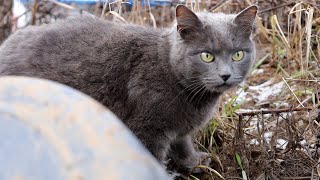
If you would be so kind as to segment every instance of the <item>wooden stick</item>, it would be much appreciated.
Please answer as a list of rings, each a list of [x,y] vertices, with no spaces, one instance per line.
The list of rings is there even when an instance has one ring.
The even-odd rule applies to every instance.
[[[280,4],[280,5],[265,9],[261,10],[259,10],[258,14],[260,14],[270,11],[280,8],[284,7],[285,6],[291,5],[292,4],[296,2],[286,2],[288,3]]]
[[[251,116],[261,114],[267,114],[280,113],[296,111],[310,111],[314,109],[315,109],[315,108],[309,107],[302,107],[300,108],[286,108],[278,109],[262,110],[254,110],[249,112],[237,113],[236,114],[240,116]],[[318,108],[320,107],[315,107]]]
[[[36,21],[36,15],[38,8],[38,0],[35,0],[33,5],[32,12],[32,16],[31,25],[35,25]]]
[[[51,2],[57,5],[70,10],[75,10],[75,7],[72,6],[58,1],[56,0],[45,0]]]
[[[304,106],[294,92],[289,85],[285,79],[286,78],[282,78],[286,85],[292,93],[302,107],[304,107]]]
[[[216,5],[209,10],[209,12],[212,12],[213,11],[219,7],[223,4],[229,0],[220,0]]]

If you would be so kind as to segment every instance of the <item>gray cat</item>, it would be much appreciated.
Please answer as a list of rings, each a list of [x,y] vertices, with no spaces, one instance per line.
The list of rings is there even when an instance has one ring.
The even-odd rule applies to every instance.
[[[19,75],[45,78],[63,83],[81,91],[91,96],[112,110],[135,134],[159,161],[164,161],[170,155],[177,163],[186,168],[191,169],[200,163],[208,165],[209,161],[205,160],[208,154],[196,151],[193,146],[192,135],[207,123],[212,116],[214,107],[221,94],[229,88],[238,84],[244,79],[255,57],[255,48],[251,36],[257,10],[257,6],[251,6],[236,15],[232,14],[194,13],[183,5],[178,5],[176,9],[176,22],[170,29],[156,29],[134,25],[110,22],[89,16],[77,17],[38,27],[29,27],[14,34],[0,47],[0,75]]]

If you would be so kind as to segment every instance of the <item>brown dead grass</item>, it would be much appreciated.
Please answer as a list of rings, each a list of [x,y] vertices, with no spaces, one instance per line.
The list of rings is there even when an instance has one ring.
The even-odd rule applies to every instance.
[[[227,116],[225,111],[229,95],[222,99],[220,106],[220,110],[215,117],[220,117],[215,119],[220,125],[215,131],[225,136],[223,143],[217,152],[223,166],[218,169],[226,179],[233,179],[242,178],[240,169],[235,159],[235,154],[239,154],[241,158],[243,167],[249,179],[318,179],[320,175],[319,166],[318,141],[317,137],[319,129],[317,118],[319,109],[319,72],[319,37],[320,33],[319,14],[319,2],[313,1],[303,3],[281,0],[283,1],[267,1],[259,2],[258,27],[255,39],[258,47],[258,61],[269,54],[268,58],[257,68],[265,70],[262,74],[249,76],[246,85],[250,86],[260,84],[273,78],[274,83],[283,81],[287,84],[280,94],[276,94],[264,103],[246,102],[241,105],[242,109],[258,110],[262,108],[273,109],[278,109],[280,106],[273,106],[273,101],[287,102],[286,108],[303,107],[314,107],[313,111],[306,110],[301,112],[294,111],[279,113],[272,113],[264,115],[258,113],[254,115],[239,117],[239,113],[234,112]],[[247,5],[229,2],[224,5],[228,6],[225,11],[233,11],[232,5],[242,8]],[[277,139],[287,140],[288,144],[285,149],[277,147]],[[271,134],[270,140],[264,136]],[[258,144],[252,144],[253,138]],[[219,9],[224,10],[223,4]],[[206,142],[205,137],[200,140]]]

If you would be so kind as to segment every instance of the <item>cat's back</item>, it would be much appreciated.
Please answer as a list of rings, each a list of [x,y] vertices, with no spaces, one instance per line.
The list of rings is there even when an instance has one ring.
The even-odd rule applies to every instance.
[[[12,68],[8,67],[14,65],[15,72],[22,74],[26,71],[38,65],[48,64],[48,66],[54,67],[62,63],[77,61],[93,62],[102,63],[101,61],[110,59],[110,57],[130,51],[134,44],[140,44],[146,46],[154,46],[155,38],[158,38],[160,34],[158,30],[140,26],[103,20],[89,15],[83,15],[60,20],[50,24],[36,27],[32,26],[18,31],[9,37],[0,47],[0,73],[4,74]]]
[[[93,17],[89,16],[74,16],[76,17],[71,17],[64,20],[59,20],[53,23],[39,26],[28,26],[27,28],[19,30],[9,37],[0,47],[1,55],[4,56],[3,53],[10,56],[9,50],[13,51],[18,50],[22,52],[21,54],[30,47],[33,46],[33,51],[40,49],[44,47],[43,45],[47,45],[52,46],[58,45],[58,43],[63,44],[68,44],[68,40],[73,40],[73,42],[69,42],[75,44],[74,40],[76,40],[80,38],[84,39],[91,35],[90,39],[96,39],[95,37],[100,34],[104,34],[104,31],[109,31],[113,29],[113,23],[105,22]],[[5,49],[7,53],[3,52]]]
[[[69,40],[75,40],[80,39],[88,41],[88,39],[97,40],[105,40],[130,39],[139,36],[141,37],[150,36],[150,37],[159,35],[159,30],[141,26],[136,25],[110,21],[101,19],[90,15],[83,15],[77,16],[70,17],[64,20],[59,20],[53,23],[39,26],[30,26],[24,29],[18,31],[12,35],[10,37],[7,41],[5,41],[1,47],[6,47],[16,43],[21,46],[25,46],[29,44],[33,44],[33,45],[46,42],[47,41],[53,45],[58,42],[65,43]],[[75,44],[74,41],[69,43]],[[100,41],[95,41],[96,43]]]

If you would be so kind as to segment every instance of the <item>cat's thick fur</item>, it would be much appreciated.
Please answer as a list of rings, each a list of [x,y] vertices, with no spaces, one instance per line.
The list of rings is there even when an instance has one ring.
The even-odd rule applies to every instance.
[[[168,154],[179,163],[185,167],[192,168],[202,161],[206,154],[195,150],[192,141],[192,135],[209,121],[212,115],[214,107],[220,95],[227,89],[240,83],[245,77],[255,57],[255,48],[250,36],[257,9],[256,5],[252,6],[237,15],[233,14],[194,13],[184,6],[178,5],[176,11],[177,22],[170,29],[155,29],[133,25],[105,21],[89,16],[78,17],[39,27],[29,27],[14,34],[0,47],[0,75],[19,75],[45,78],[63,83],[81,91],[91,96],[112,110],[135,134],[159,161],[164,161]],[[215,60],[208,63],[201,60],[200,55],[203,51],[215,54]],[[242,61],[232,61],[231,55],[240,49],[246,53]]]

